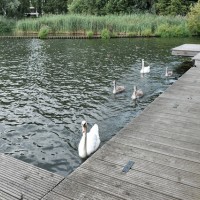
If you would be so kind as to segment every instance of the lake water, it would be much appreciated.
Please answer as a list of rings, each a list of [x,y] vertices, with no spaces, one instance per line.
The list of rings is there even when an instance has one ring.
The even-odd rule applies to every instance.
[[[71,40],[67,39],[63,40],[39,40],[35,39],[5,40],[0,40],[0,152],[5,153],[24,161],[64,176],[66,176],[81,164],[81,160],[78,156],[77,148],[81,135],[81,121],[84,119],[88,121],[90,127],[96,122],[99,126],[101,142],[101,146],[107,141],[139,113],[172,83],[164,77],[166,66],[173,70],[176,77],[180,76],[192,66],[189,64],[184,65],[182,63],[191,59],[171,55],[171,48],[186,43],[198,43],[199,38],[186,39],[132,38],[133,39],[85,40]],[[136,104],[131,99],[134,84],[142,88],[145,94]],[[126,86],[126,92],[118,95],[112,95],[113,85],[113,80],[117,80],[117,84]],[[151,73],[141,77],[140,72],[142,57],[151,67]]]

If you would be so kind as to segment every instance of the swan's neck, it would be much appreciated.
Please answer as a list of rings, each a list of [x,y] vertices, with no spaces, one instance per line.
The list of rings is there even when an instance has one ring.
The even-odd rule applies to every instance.
[[[136,92],[134,91],[132,95],[132,99],[135,100],[136,98]]]
[[[165,74],[167,77],[168,73],[168,68],[166,66],[166,72]]]
[[[116,91],[116,83],[115,81],[114,86],[113,93],[117,92]]]
[[[82,127],[82,132],[83,134],[82,139],[82,143],[80,151],[81,151],[81,157],[83,158],[87,157],[87,128],[86,127]]]
[[[142,69],[144,69],[144,60],[142,60]]]

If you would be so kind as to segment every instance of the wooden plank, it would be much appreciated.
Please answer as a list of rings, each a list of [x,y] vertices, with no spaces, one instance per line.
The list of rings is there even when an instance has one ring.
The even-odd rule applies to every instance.
[[[0,200],[18,200],[18,198],[10,195],[9,194],[4,192],[3,190],[2,192],[0,188]]]
[[[172,167],[157,163],[138,158],[133,155],[128,156],[122,153],[119,153],[113,152],[112,148],[108,147],[106,149],[102,149],[95,154],[93,158],[118,165],[123,166],[127,163],[128,159],[134,161],[134,165],[132,169],[156,176],[176,182],[182,183],[191,186],[195,187],[200,188],[200,174],[197,174],[189,172]]]
[[[139,148],[150,151],[155,152],[166,155],[171,156],[182,159],[195,162],[200,163],[200,153],[198,152],[191,151],[170,146],[153,142],[141,140],[136,138],[131,139],[131,138],[114,137],[113,139],[112,137],[112,141],[114,141],[117,143],[127,145],[127,146]]]
[[[77,169],[75,175],[69,177],[69,179],[80,182],[85,185],[92,186],[99,189],[99,188],[103,191],[108,193],[119,197],[122,199],[130,200],[135,199],[139,200],[160,199],[164,200],[165,199],[169,200],[170,199],[175,199],[175,198],[164,195],[158,192],[157,192],[144,188],[123,180],[123,178],[114,177],[101,170],[94,171],[93,169],[89,168],[89,170],[88,171],[87,166],[85,166]],[[92,163],[96,161],[97,160],[93,160]],[[121,169],[120,172],[118,173],[121,173]]]
[[[5,194],[14,198],[21,199],[23,196],[23,199],[32,200],[40,199],[47,193],[53,189],[60,181],[64,179],[65,178],[47,171],[28,164],[16,159],[12,158],[12,157],[1,154],[0,155],[0,190]]]
[[[170,124],[173,121],[180,124],[185,123],[188,125],[188,129],[192,127],[192,129],[200,129],[200,121],[196,116],[195,118],[193,117],[184,116],[180,114],[176,113],[176,114],[169,111],[168,113],[162,112],[155,112],[158,110],[153,111],[143,112],[143,113],[140,119],[141,120],[146,117],[151,117],[155,122],[160,119],[161,120],[165,121],[169,121]]]
[[[120,134],[117,134],[115,138],[126,138],[131,140],[138,139],[146,141],[154,142],[163,145],[161,144],[166,145],[172,147],[177,147],[175,148],[183,149],[196,152],[200,152],[200,142],[199,144],[187,143],[189,142],[175,140],[171,138],[169,138],[162,136],[157,135],[152,131],[151,133],[150,131],[146,132],[148,133],[140,131],[142,132],[137,131],[137,132],[133,129],[123,129],[123,132],[120,132]]]
[[[200,45],[196,44],[185,44],[180,46],[179,46],[172,49],[172,55],[176,55],[187,56],[194,56],[198,53],[200,52]]]
[[[182,79],[186,81],[188,80],[186,79],[193,80],[191,79],[196,80],[198,79],[199,69],[196,67],[191,67],[189,70],[180,77],[179,78],[178,80],[182,80]]]
[[[75,181],[68,178],[67,178],[57,186],[53,191],[61,196],[63,196],[72,199],[89,199],[87,200],[95,199],[100,200],[104,199],[109,200],[122,200],[122,198],[120,198],[116,195],[112,195],[101,190],[103,189],[99,188],[95,188],[95,186],[94,184],[89,186],[83,183],[78,182],[80,181]],[[76,170],[73,174],[73,177],[76,173]]]
[[[200,53],[199,53],[195,55],[192,59],[195,60],[200,60]]]
[[[112,151],[118,154],[122,154],[128,156],[133,156],[137,158],[163,165],[178,169],[193,173],[198,174],[200,174],[200,163],[187,160],[160,153],[140,148],[130,146],[122,144],[123,143],[117,143],[113,141],[109,141],[107,144],[109,145],[105,145],[101,148],[110,151],[111,148],[112,150]]]
[[[36,188],[37,191],[43,190],[47,190],[51,188],[55,185],[55,183],[53,184],[52,185],[53,179],[52,182],[49,180],[41,178],[38,178],[34,176],[29,172],[29,173],[23,171],[23,169],[18,170],[18,169],[12,167],[4,164],[5,163],[1,163],[0,170],[0,176],[5,176],[5,174],[8,179],[15,179],[22,182],[26,182],[26,184],[28,184],[32,185],[33,188]],[[57,184],[59,182],[58,180]]]
[[[20,179],[17,177],[9,175],[11,176],[9,176],[5,173],[7,172],[5,169],[4,171],[0,173],[0,178],[1,182],[5,182],[7,185],[10,184],[17,185],[15,186],[20,188],[20,190],[25,190],[27,194],[33,194],[33,197],[36,193],[38,195],[36,196],[43,195],[44,193],[44,191],[48,191],[52,188],[47,187],[49,188],[41,187],[41,183],[40,185],[39,181],[37,186],[34,182],[27,182],[26,179]]]
[[[124,128],[120,130],[119,134],[125,132],[126,135],[126,131],[134,131],[134,133],[138,133],[150,134],[169,139],[174,140],[174,143],[183,142],[187,145],[184,147],[188,148],[187,146],[191,144],[195,144],[194,148],[200,144],[200,138],[189,135],[190,131],[183,133],[175,132],[172,130],[168,128],[167,130],[163,130],[162,126],[153,127],[148,125],[148,124],[142,122],[138,122],[136,123],[132,123],[132,126],[127,126]],[[188,145],[185,143],[189,143]]]
[[[199,117],[199,113],[195,111],[199,110],[198,109],[188,108],[188,111],[186,107],[185,111],[181,110],[178,110],[178,105],[179,104],[174,105],[177,106],[177,107],[171,107],[164,105],[158,103],[157,105],[152,105],[145,110],[144,115],[149,115],[154,114],[162,116],[166,116],[166,118],[175,118],[180,117],[182,121],[186,120],[199,123],[198,122]]]
[[[122,166],[114,165],[114,164],[98,160],[93,160],[83,163],[82,167],[95,172],[97,171],[101,173],[127,182],[159,193],[175,198],[186,200],[190,199],[199,200],[200,194],[200,189],[196,188],[186,185],[178,183],[168,180],[155,176],[138,171],[134,170],[129,171],[128,176],[127,174],[122,172]],[[74,177],[77,174],[75,173]]]
[[[10,165],[12,168],[12,165],[16,165],[14,167],[18,170],[20,170],[26,172],[31,172],[31,175],[42,180],[44,179],[51,180],[52,182],[52,184],[56,184],[58,182],[63,179],[63,177],[59,175],[48,171],[35,166],[29,164],[20,160],[14,158],[10,156],[4,154],[0,154],[0,162],[3,163],[7,163],[8,167]]]
[[[62,195],[56,193],[52,191],[50,192],[46,195],[46,196],[41,199],[44,200],[71,200],[71,198],[68,198]]]
[[[151,117],[144,115],[143,114],[142,121],[140,119],[142,118],[137,117],[135,118],[134,123],[138,123],[137,124],[142,126],[143,125],[145,126],[145,122],[149,124],[145,127],[149,127],[149,128],[154,130],[157,129],[162,130],[168,132],[174,133],[178,133],[189,137],[190,136],[196,138],[200,138],[198,137],[199,133],[199,126],[194,124],[193,128],[192,126],[191,128],[190,123],[186,123],[179,121],[163,120],[163,118],[156,118],[152,119]]]
[[[200,67],[200,53],[197,54],[191,59],[195,61],[195,65],[196,67]]]
[[[200,106],[200,105],[196,103],[190,104],[184,101],[176,100],[166,98],[162,97],[164,98],[157,98],[157,100],[153,101],[150,105],[145,108],[145,112],[150,111],[168,113],[172,113],[178,115],[182,114],[182,115],[186,117],[186,116],[190,118],[199,118]]]
[[[165,91],[165,92],[160,95],[161,96],[169,95],[170,94],[172,96],[174,96],[182,98],[182,96],[188,97],[188,99],[191,99],[192,96],[193,98],[198,100],[198,99],[200,96],[198,87],[197,89],[189,90],[191,89],[185,89],[182,87],[178,87],[177,85],[177,87],[174,85],[170,85],[172,86]],[[172,89],[173,87],[173,91]]]

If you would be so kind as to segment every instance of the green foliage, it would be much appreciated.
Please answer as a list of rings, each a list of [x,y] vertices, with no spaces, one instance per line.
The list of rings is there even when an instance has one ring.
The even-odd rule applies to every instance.
[[[45,14],[46,13],[57,14],[61,14],[61,13],[63,14],[68,12],[68,0],[57,0],[59,1],[52,0],[48,0],[47,2],[46,0],[44,4],[43,2],[43,8],[42,8]]]
[[[68,9],[71,13],[82,14],[99,15],[105,15],[106,13],[104,8],[107,1],[108,0],[73,0],[71,4],[68,4]]]
[[[195,4],[195,5],[191,7],[190,11],[187,16],[187,21],[189,29],[190,30],[192,34],[199,35],[200,35],[200,0]]]
[[[103,29],[101,32],[101,38],[104,39],[110,39],[111,35],[110,31],[107,29]]]
[[[60,1],[52,0],[31,0],[31,4],[40,14],[44,13],[45,14],[65,14],[69,12],[76,14],[83,14],[100,16],[104,15],[117,14],[117,15],[122,14],[148,13],[156,13],[160,15],[186,15],[189,10],[190,5],[197,2],[199,0],[133,0],[73,0],[58,0]],[[30,13],[30,0],[0,0],[0,15],[16,18],[23,17],[25,13]]]
[[[38,37],[41,39],[46,39],[48,37],[49,31],[49,27],[47,26],[42,26],[40,29],[39,34],[38,32]]]
[[[15,25],[15,22],[12,20],[4,18],[6,17],[1,17],[0,15],[0,34],[5,33],[11,33],[12,32]]]
[[[190,36],[190,34],[188,30],[187,26],[186,26],[182,24],[178,25],[179,26],[175,25],[164,24],[159,26],[157,31],[156,34],[158,36],[167,38],[168,37],[186,37]]]
[[[0,14],[4,15],[3,16],[9,17],[13,17],[17,14],[16,13],[18,6],[19,8],[20,2],[19,0],[0,0]]]
[[[138,33],[136,32],[129,32],[128,31],[127,36],[133,37],[138,36]]]
[[[160,15],[174,15],[172,16],[180,15],[185,16],[189,10],[189,7],[193,1],[174,0],[158,0],[156,4],[155,2],[156,13]]]
[[[126,9],[128,8],[128,1],[126,0],[111,0],[109,1],[108,1],[105,7],[107,15],[108,14],[126,13]]]
[[[186,18],[179,16],[174,17],[172,16],[160,16],[149,14],[120,15],[93,16],[89,15],[69,15],[54,15],[46,16],[36,19],[31,19],[21,20],[17,22],[16,29],[16,33],[28,33],[39,32],[41,26],[44,25],[48,26],[52,33],[81,33],[83,34],[91,31],[95,34],[101,34],[107,32],[108,37],[112,37],[115,35],[129,35],[131,34],[135,36],[161,36],[174,37],[174,35],[186,36],[190,34],[188,34],[188,28],[186,25]],[[168,36],[168,30],[174,32]],[[174,30],[172,30],[172,26]]]
[[[86,35],[88,38],[92,38],[94,34],[93,31],[88,31],[87,30]]]
[[[140,12],[146,10],[146,11],[150,11],[153,6],[153,1],[147,0],[133,0],[135,1],[129,0],[74,0],[70,3],[72,4],[68,4],[68,8],[71,13],[82,14],[99,15],[118,14],[129,14],[134,13],[140,11]]]

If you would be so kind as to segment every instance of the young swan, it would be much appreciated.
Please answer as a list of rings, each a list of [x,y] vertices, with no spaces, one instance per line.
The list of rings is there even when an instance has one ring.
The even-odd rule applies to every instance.
[[[125,91],[125,87],[123,86],[118,86],[117,87],[116,82],[114,79],[113,83],[114,87],[113,90],[113,94],[121,93],[121,92]]]
[[[83,159],[88,157],[89,156],[97,150],[100,144],[99,132],[98,125],[96,124],[89,130],[91,131],[87,133],[87,123],[84,119],[81,124],[82,128],[82,133],[83,135],[80,141],[78,148],[79,157],[83,158]]]
[[[173,71],[171,69],[169,72],[168,67],[166,67],[166,69],[165,76],[168,77],[172,76],[173,75]]]
[[[142,59],[142,70],[141,68],[140,73],[144,74],[145,73],[149,73],[150,71],[150,66],[146,66],[145,68],[144,63],[144,59]]]
[[[138,89],[138,91],[136,86],[134,86],[134,90],[132,96],[131,95],[132,100],[136,100],[138,98],[142,97],[144,94],[142,90],[140,89]]]

